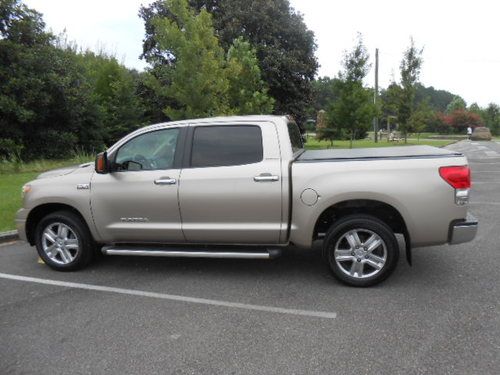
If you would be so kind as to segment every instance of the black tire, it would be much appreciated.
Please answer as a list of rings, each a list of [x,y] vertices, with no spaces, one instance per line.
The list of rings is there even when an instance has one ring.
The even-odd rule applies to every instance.
[[[333,274],[338,280],[350,286],[363,287],[372,286],[381,282],[387,278],[395,269],[399,256],[399,247],[398,242],[393,232],[389,226],[382,221],[370,215],[360,214],[354,214],[345,217],[336,222],[326,234],[323,246],[323,251]],[[352,238],[348,233],[352,233],[355,232],[360,240],[367,240],[369,236],[376,234],[382,242],[373,252],[368,252],[363,242],[351,252],[352,247],[347,237]],[[339,248],[337,256],[343,255],[340,252],[348,252],[346,257],[353,259],[340,260],[340,256],[338,263],[335,257],[335,249],[338,244]],[[353,272],[351,267],[361,267],[361,272]],[[385,262],[378,262],[372,261],[372,258],[377,259],[385,259]],[[362,275],[365,269],[367,269],[366,275]],[[366,236],[362,239],[359,235]],[[358,262],[360,265],[353,265]],[[372,265],[376,263],[376,268]]]
[[[76,214],[70,211],[58,211],[49,214],[40,220],[36,227],[35,234],[36,249],[39,255],[48,266],[57,271],[72,271],[81,269],[88,265],[92,259],[95,245],[93,239],[85,222]],[[69,228],[71,233],[71,237],[76,239],[76,250],[74,243],[69,255],[74,258],[63,264],[64,260],[60,251],[53,259],[45,252],[43,245],[49,240],[44,240],[44,231],[53,224],[56,228],[61,223]]]

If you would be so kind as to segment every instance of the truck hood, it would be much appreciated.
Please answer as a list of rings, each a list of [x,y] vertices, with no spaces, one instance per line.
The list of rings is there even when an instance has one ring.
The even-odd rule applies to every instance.
[[[94,163],[85,163],[83,164],[77,165],[61,168],[48,171],[40,174],[37,178],[38,179],[43,179],[47,178],[56,177],[69,174],[78,171],[92,172],[94,169]]]

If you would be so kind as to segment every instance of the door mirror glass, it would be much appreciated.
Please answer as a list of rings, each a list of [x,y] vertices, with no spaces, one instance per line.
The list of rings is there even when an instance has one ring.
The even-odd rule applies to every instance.
[[[100,174],[104,174],[108,173],[109,170],[108,165],[107,152],[102,152],[97,155],[95,162],[95,171]]]

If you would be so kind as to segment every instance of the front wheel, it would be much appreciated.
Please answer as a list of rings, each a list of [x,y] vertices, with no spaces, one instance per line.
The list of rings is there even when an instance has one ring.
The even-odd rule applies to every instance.
[[[63,271],[68,271],[80,269],[86,266],[91,260],[93,253],[93,241],[90,233],[86,225],[79,216],[69,211],[59,211],[47,215],[39,222],[36,228],[36,246],[38,254],[48,266],[56,270]]]
[[[333,274],[339,280],[348,285],[361,287],[372,286],[386,279],[395,269],[399,256],[399,248],[397,240],[391,228],[379,219],[369,215],[355,214],[341,219],[328,231],[324,243],[324,251]]]

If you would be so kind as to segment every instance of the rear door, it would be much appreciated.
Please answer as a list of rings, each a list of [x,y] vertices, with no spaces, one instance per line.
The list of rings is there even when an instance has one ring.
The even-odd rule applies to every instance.
[[[188,150],[186,167],[181,171],[181,184],[179,188],[179,198],[182,221],[182,229],[187,242],[261,244],[278,244],[282,221],[282,182],[279,147],[275,125],[271,122],[262,124],[219,124],[193,126],[190,131],[191,144]]]

